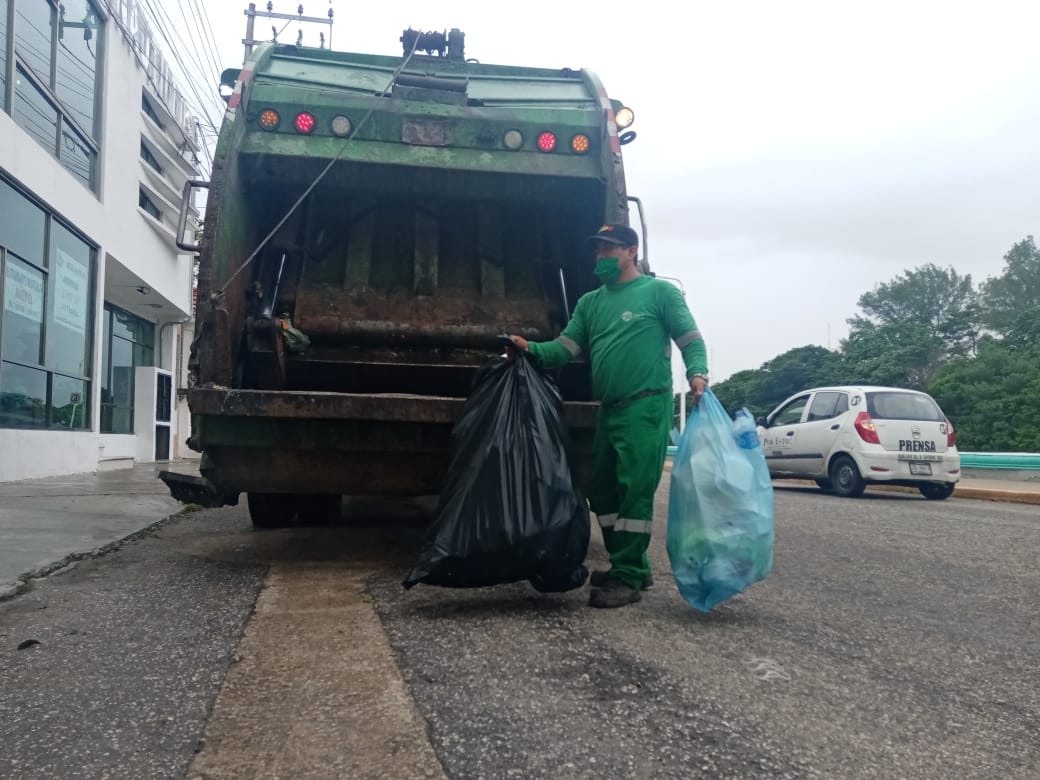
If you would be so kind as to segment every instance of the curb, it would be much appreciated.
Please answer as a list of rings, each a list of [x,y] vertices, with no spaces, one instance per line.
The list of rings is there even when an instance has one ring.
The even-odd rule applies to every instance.
[[[1001,502],[1040,505],[1040,492],[1016,492],[1012,490],[996,490],[980,488],[963,487],[958,483],[951,497],[960,498]],[[918,495],[919,491],[915,488],[897,485],[871,484],[867,490]],[[817,486],[812,480],[778,479],[773,481],[783,486]]]
[[[979,500],[1036,505],[1040,505],[1040,492],[1017,492],[1013,490],[996,490],[980,488],[964,487],[958,482],[952,497]],[[919,494],[918,490],[910,487],[894,485],[872,484],[866,489],[878,491],[911,494]],[[778,479],[773,481],[781,486],[785,484],[791,486],[816,486],[815,482],[809,480],[785,479]],[[667,460],[664,466],[664,472],[672,472],[672,463]]]
[[[114,551],[126,543],[132,542],[149,534],[168,521],[187,511],[183,509],[164,517],[113,541],[87,551],[70,553],[59,560],[42,564],[19,576],[17,581],[0,585],[0,605],[30,590],[34,580],[41,579],[83,560],[98,558]]]

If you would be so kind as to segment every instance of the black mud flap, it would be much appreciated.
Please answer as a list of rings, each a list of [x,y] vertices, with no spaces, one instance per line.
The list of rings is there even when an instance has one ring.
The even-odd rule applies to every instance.
[[[209,480],[202,477],[168,471],[160,471],[158,476],[168,487],[173,498],[183,503],[197,505],[210,508],[238,504],[238,494],[232,495],[220,492]]]

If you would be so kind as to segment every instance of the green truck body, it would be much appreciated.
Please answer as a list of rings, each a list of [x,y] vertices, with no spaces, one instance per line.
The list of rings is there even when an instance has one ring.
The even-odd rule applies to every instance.
[[[209,505],[233,503],[245,492],[255,524],[275,526],[298,516],[336,511],[341,495],[427,495],[439,493],[450,458],[450,435],[479,364],[501,351],[499,335],[508,332],[543,341],[559,334],[579,296],[598,285],[584,238],[605,222],[628,222],[629,205],[615,114],[619,108],[589,71],[487,65],[452,57],[413,55],[402,70],[404,59],[266,44],[257,49],[237,76],[217,145],[199,252],[198,299],[188,399],[193,421],[189,446],[203,453],[200,481],[163,473],[175,496]],[[583,472],[587,472],[596,407],[589,393],[589,367],[577,361],[557,374]]]

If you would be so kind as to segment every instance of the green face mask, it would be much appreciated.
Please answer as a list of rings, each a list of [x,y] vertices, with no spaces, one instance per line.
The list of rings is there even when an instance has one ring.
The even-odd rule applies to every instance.
[[[618,257],[602,257],[597,259],[594,274],[603,282],[608,284],[617,280],[621,273]]]

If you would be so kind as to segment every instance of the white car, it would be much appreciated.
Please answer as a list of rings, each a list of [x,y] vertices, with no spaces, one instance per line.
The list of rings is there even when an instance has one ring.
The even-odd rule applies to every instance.
[[[916,487],[926,499],[941,500],[950,496],[962,473],[953,427],[936,402],[926,393],[897,388],[864,386],[810,388],[787,399],[770,414],[758,420],[760,441],[772,476],[813,479],[822,488],[850,498],[861,495],[868,484],[881,483]]]

